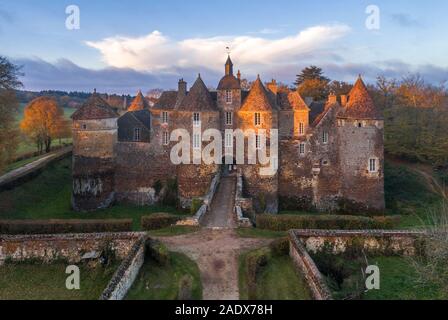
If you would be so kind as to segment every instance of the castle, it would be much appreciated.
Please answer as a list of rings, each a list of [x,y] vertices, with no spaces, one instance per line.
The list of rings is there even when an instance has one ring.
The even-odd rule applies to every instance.
[[[178,91],[165,91],[155,105],[150,107],[140,91],[126,112],[121,116],[96,93],[72,115],[74,144],[73,159],[73,190],[72,203],[75,210],[88,211],[107,207],[115,203],[130,203],[140,205],[150,205],[160,201],[170,186],[176,188],[179,203],[184,207],[189,207],[194,199],[201,199],[208,191],[213,178],[218,172],[236,170],[243,178],[244,196],[252,200],[252,211],[275,213],[279,210],[314,210],[331,212],[340,211],[381,211],[385,209],[384,192],[384,168],[383,117],[371,98],[360,76],[348,96],[336,96],[331,94],[325,102],[305,101],[298,92],[279,90],[275,80],[264,86],[259,76],[248,91],[241,88],[241,74],[234,75],[233,64],[229,56],[225,66],[225,74],[214,91],[209,91],[200,76],[188,91],[186,82],[181,79],[178,84]],[[198,122],[202,133],[209,129],[220,129],[225,141],[222,152],[228,165],[200,163],[174,165],[170,158],[171,149],[176,142],[170,139],[171,132],[176,129],[185,129],[191,134],[193,147],[207,144],[196,134]],[[269,132],[274,129],[278,130],[278,169],[273,176],[261,175],[259,170],[262,164],[237,163],[235,154],[236,144],[233,136],[228,134],[229,130],[266,130],[268,153],[271,145]],[[248,138],[244,142],[245,147],[249,145]]]

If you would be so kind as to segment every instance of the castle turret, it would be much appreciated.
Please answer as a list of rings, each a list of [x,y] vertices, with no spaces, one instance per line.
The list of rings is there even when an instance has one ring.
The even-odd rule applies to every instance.
[[[117,140],[117,121],[118,115],[109,104],[100,97],[95,90],[94,94],[72,115],[73,125],[73,182],[72,205],[75,211],[89,211],[110,206],[114,200],[114,147]]]
[[[337,117],[339,141],[339,153],[341,170],[342,192],[347,210],[364,210],[381,211],[385,209],[384,190],[384,123],[382,114],[375,105],[360,75],[349,95],[348,100]]]

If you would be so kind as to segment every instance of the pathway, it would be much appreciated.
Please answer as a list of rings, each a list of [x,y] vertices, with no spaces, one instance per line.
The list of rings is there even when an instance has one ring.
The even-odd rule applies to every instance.
[[[239,287],[238,283],[239,271],[239,264],[238,259],[241,253],[268,245],[273,240],[254,238],[240,238],[235,231],[236,225],[236,218],[234,212],[234,205],[236,182],[236,176],[223,176],[219,185],[210,210],[203,219],[202,223],[203,227],[199,232],[172,237],[158,237],[159,240],[166,244],[170,251],[184,253],[198,264],[201,276],[204,300],[239,300]]]
[[[28,175],[32,174],[36,171],[44,167],[50,163],[55,160],[63,157],[67,155],[73,150],[71,146],[50,153],[32,162],[12,171],[0,176],[0,189]]]

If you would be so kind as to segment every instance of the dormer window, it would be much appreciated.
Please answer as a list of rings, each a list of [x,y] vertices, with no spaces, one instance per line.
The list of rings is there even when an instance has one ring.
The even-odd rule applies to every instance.
[[[193,113],[193,126],[195,127],[199,127],[201,123],[200,118],[200,113]]]
[[[259,113],[255,113],[254,120],[255,127],[256,126],[260,126],[261,124],[261,114]]]
[[[168,112],[164,111],[163,113],[162,111],[162,124],[168,124]]]
[[[134,128],[134,140],[135,142],[139,142],[140,140],[140,128]]]
[[[231,104],[232,102],[232,91],[230,90],[226,90],[225,95],[225,99],[227,104]]]

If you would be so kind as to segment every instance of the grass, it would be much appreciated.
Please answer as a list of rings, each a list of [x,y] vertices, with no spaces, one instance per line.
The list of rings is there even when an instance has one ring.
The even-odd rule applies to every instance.
[[[424,286],[419,283],[417,274],[410,258],[398,256],[376,256],[367,258],[368,264],[366,262],[364,257],[354,257],[342,255],[324,254],[312,254],[313,259],[325,278],[334,298],[338,300],[349,299],[376,300],[417,300],[442,299],[442,290],[435,284],[428,285]],[[377,265],[380,271],[380,289],[365,291],[365,286],[361,270],[366,268],[367,265]]]
[[[164,207],[160,206],[142,207],[122,205],[117,205],[110,208],[89,213],[80,213],[76,212],[71,209],[71,193],[72,189],[71,170],[71,158],[67,158],[50,165],[37,177],[11,190],[0,192],[0,219],[32,219],[36,220],[47,219],[108,219],[133,218],[133,230],[140,230],[140,217],[157,212],[166,212],[179,214],[174,207]]]
[[[288,255],[271,255],[268,260],[266,266],[262,267],[257,276],[256,291],[256,296],[257,300],[310,300],[311,298],[304,279],[298,275],[292,261]],[[240,300],[248,300],[248,293],[246,256],[251,252],[240,255],[239,260],[239,282]]]
[[[237,228],[236,231],[237,235],[242,238],[281,238],[287,236],[287,232],[281,231],[274,231],[261,229],[253,228]]]
[[[200,230],[200,228],[195,226],[169,226],[171,227],[164,228],[162,229],[149,231],[148,233],[150,236],[161,237],[165,237],[174,236],[192,233],[196,232]]]
[[[98,299],[112,277],[118,265],[114,264],[105,268],[101,267],[91,269],[84,266],[80,266],[80,290],[70,290],[66,289],[65,283],[68,276],[65,272],[67,265],[62,263],[45,265],[39,264],[7,264],[0,267],[0,300],[96,300]]]
[[[437,285],[427,286],[423,286],[418,283],[415,270],[411,262],[408,258],[398,257],[376,257],[370,259],[370,262],[379,266],[381,274],[381,283],[380,290],[371,290],[366,293],[363,298],[367,300],[427,300],[431,299],[435,300],[439,299],[443,299],[441,290]]]
[[[202,299],[202,286],[199,271],[197,264],[184,255],[179,253],[170,253],[170,261],[168,266],[161,266],[151,259],[147,259],[141,269],[139,274],[125,299],[130,300],[177,300],[178,296],[180,282],[183,277],[189,276],[193,279],[192,286],[192,299],[197,300]]]

